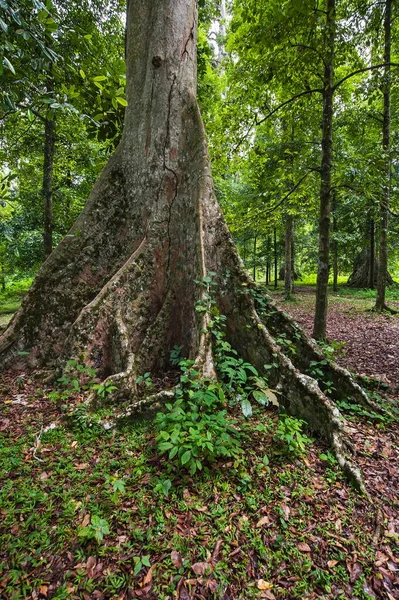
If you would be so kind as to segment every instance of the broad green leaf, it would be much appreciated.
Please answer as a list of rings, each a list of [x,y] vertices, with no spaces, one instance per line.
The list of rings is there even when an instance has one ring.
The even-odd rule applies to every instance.
[[[181,460],[181,464],[183,465],[190,461],[190,457],[191,459],[191,454],[190,450],[188,450],[182,455]]]
[[[252,414],[252,406],[248,399],[245,398],[241,400],[241,405],[242,411],[245,417],[250,417]]]

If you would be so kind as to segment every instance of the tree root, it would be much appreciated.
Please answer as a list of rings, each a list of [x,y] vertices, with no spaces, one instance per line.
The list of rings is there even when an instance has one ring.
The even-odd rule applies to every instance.
[[[280,349],[283,353],[288,354],[291,360],[300,371],[310,373],[312,368],[311,363],[318,363],[324,375],[323,379],[317,380],[321,388],[323,388],[323,380],[331,382],[334,388],[333,395],[337,401],[348,400],[380,414],[387,414],[386,408],[381,406],[370,398],[355,380],[349,371],[339,365],[335,361],[327,359],[315,341],[302,330],[288,314],[278,308],[271,299],[267,298],[267,309],[260,313],[262,321],[273,336],[281,339],[281,334],[285,334],[290,343],[288,348],[280,343]]]
[[[399,314],[399,311],[396,310],[390,307],[386,304],[385,303],[383,307],[381,310],[379,309],[375,306],[369,310],[369,312],[373,312],[381,314],[387,313],[391,315],[395,315]]]

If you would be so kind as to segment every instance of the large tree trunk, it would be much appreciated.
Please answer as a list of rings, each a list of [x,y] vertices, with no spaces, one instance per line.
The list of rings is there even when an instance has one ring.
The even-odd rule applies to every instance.
[[[170,369],[169,356],[174,345],[181,345],[205,376],[215,376],[211,335],[207,327],[209,316],[194,309],[205,291],[194,283],[210,272],[215,272],[215,301],[221,313],[227,315],[226,334],[233,347],[262,374],[267,363],[270,386],[281,393],[281,402],[288,412],[308,420],[311,428],[325,436],[333,448],[343,469],[362,487],[361,477],[352,460],[343,420],[333,400],[325,395],[317,382],[307,375],[314,360],[323,360],[323,356],[312,341],[282,312],[265,297],[258,305],[257,290],[243,268],[215,198],[204,131],[196,99],[196,9],[194,0],[130,0],[127,18],[127,107],[122,141],[97,182],[80,217],[65,238],[47,259],[11,325],[0,339],[0,353],[4,364],[26,360],[32,365],[60,365],[71,356],[95,367],[100,376],[117,385],[113,398],[128,400],[133,411],[154,403],[154,398],[136,398],[135,379],[145,371],[161,374]],[[368,399],[347,372],[332,363],[325,366],[326,380],[333,382],[336,398],[348,398],[368,405]],[[297,351],[287,354],[274,342],[281,332],[291,339]],[[28,357],[17,357],[20,350],[29,352]]]
[[[353,270],[348,280],[347,285],[357,289],[375,288],[379,271],[379,262],[374,254],[374,263],[371,267],[371,251],[368,247],[358,255],[355,260]],[[387,272],[386,279],[387,285],[392,285],[394,282],[389,272]],[[373,286],[370,285],[370,272],[373,272]]]
[[[384,169],[385,178],[380,205],[380,218],[379,227],[380,231],[379,252],[379,265],[375,311],[382,311],[386,308],[385,301],[386,287],[388,266],[387,245],[388,213],[390,197],[391,175],[390,136],[390,113],[391,97],[390,72],[391,50],[391,26],[392,0],[386,0],[385,5],[384,30],[384,62],[386,65],[384,71],[383,96],[383,125],[382,138]]]
[[[319,228],[319,246],[315,312],[313,334],[315,339],[323,340],[326,336],[326,329],[328,292],[330,241],[330,219],[332,195],[331,182],[333,139],[333,99],[335,36],[335,0],[327,0],[326,23],[326,53],[324,63],[323,100],[322,145],[321,180]]]

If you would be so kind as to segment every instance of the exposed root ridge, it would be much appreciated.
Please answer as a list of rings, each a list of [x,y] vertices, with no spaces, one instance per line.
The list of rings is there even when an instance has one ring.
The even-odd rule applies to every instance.
[[[338,409],[332,401],[322,392],[316,380],[298,371],[289,358],[283,354],[255,311],[254,312],[255,321],[263,336],[265,345],[269,348],[275,358],[278,357],[278,369],[274,370],[278,378],[276,389],[281,393],[281,402],[287,411],[295,416],[305,419],[313,430],[320,432],[329,442],[335,454],[339,464],[347,476],[361,492],[366,493],[361,472],[351,459],[353,447],[345,431],[345,422]]]
[[[165,402],[173,400],[175,393],[175,388],[163,390],[134,402],[127,407],[115,413],[113,419],[99,421],[98,424],[107,430],[115,428],[120,420],[136,416],[141,413],[146,412],[153,413],[162,409],[162,407]]]
[[[309,371],[311,361],[318,362],[325,361],[326,357],[313,338],[309,337],[295,322],[290,315],[278,308],[271,299],[267,296],[268,306],[268,310],[267,314],[261,314],[262,321],[273,336],[277,336],[285,332],[295,348],[295,352],[290,353],[290,360],[302,371]],[[387,413],[386,409],[374,401],[370,399],[363,389],[358,385],[348,370],[342,367],[332,360],[328,360],[327,364],[323,364],[323,369],[325,378],[333,383],[335,388],[334,395],[337,400],[345,400],[349,398],[352,402],[354,401],[364,407],[378,413]],[[281,352],[286,353],[286,348],[280,347]]]

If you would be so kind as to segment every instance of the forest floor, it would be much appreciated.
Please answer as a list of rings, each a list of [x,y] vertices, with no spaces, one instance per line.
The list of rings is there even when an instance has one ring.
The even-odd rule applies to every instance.
[[[78,417],[84,396],[76,392],[64,400],[36,374],[8,373],[0,381],[0,598],[5,600],[40,599],[190,600],[209,598],[230,600],[255,598],[282,599],[399,599],[399,464],[398,425],[387,418],[345,408],[370,500],[362,497],[347,484],[332,454],[321,440],[311,440],[302,455],[291,454],[277,434],[277,410],[257,410],[251,420],[235,415],[242,430],[243,453],[235,461],[215,463],[193,477],[174,471],[166,459],[157,453],[152,421],[125,422],[118,431],[107,431]],[[365,305],[356,300],[330,300],[329,336],[346,343],[335,345],[340,363],[361,373],[378,376],[396,386],[399,382],[394,359],[391,364],[388,353],[396,355],[398,318],[386,318],[363,312]],[[307,289],[301,290],[299,303],[284,303],[284,308],[308,329],[311,324],[313,295]],[[99,542],[89,537],[97,531]]]
[[[330,292],[329,297],[327,328],[328,340],[338,342],[335,346],[335,358],[339,364],[356,373],[376,378],[393,386],[399,388],[399,315],[379,314],[372,311],[375,301],[375,294],[369,290],[353,290],[343,287],[336,293]],[[312,334],[315,298],[315,286],[305,286],[297,285],[294,302],[284,302],[284,292],[280,290],[271,294],[281,307],[293,317],[310,335]],[[399,290],[390,290],[388,304],[394,309],[399,311]]]

